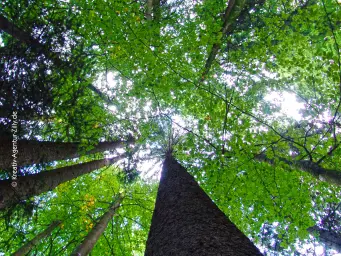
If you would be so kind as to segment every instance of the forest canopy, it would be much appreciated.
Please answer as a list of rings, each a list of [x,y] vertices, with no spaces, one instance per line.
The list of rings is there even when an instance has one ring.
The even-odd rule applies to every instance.
[[[106,222],[90,255],[144,255],[158,189],[161,167],[169,150],[218,207],[265,255],[336,255],[341,252],[341,59],[341,4],[336,0],[53,0],[4,0],[0,5],[0,166],[0,255],[71,255],[102,223]],[[25,254],[13,254],[26,244],[30,245]]]

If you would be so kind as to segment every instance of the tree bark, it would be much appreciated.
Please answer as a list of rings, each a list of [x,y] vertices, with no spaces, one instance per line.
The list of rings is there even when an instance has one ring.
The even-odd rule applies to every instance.
[[[15,139],[11,140],[7,138],[0,138],[0,169],[6,170],[12,168],[14,163],[19,167],[35,164],[47,163],[59,160],[63,160],[76,158],[82,156],[115,149],[127,143],[133,143],[133,138],[126,141],[119,140],[110,142],[100,142],[91,150],[84,153],[79,152],[79,147],[80,143],[58,142],[23,140],[16,141]],[[13,152],[14,147],[16,147],[17,153]]]
[[[336,185],[341,186],[341,171],[338,170],[328,169],[319,166],[319,165],[308,160],[290,161],[284,158],[278,158],[278,161],[279,160],[289,165],[289,166],[296,167],[300,170],[308,173],[320,180],[328,182],[328,183]],[[272,165],[275,163],[274,159],[268,159],[264,153],[260,153],[262,154],[255,155],[255,159],[261,161],[266,162]]]
[[[113,217],[117,211],[123,198],[120,194],[117,200],[113,206],[109,208],[109,210],[103,215],[99,221],[94,227],[88,234],[83,241],[74,251],[71,255],[72,256],[85,256],[89,254],[95,245],[98,240],[105,230],[109,222]]]
[[[12,256],[23,256],[28,254],[31,249],[35,246],[40,243],[41,240],[50,235],[55,228],[61,224],[61,221],[59,220],[55,220],[57,221],[54,221],[42,232],[37,235],[31,240],[19,249],[14,253],[13,252]]]
[[[48,171],[43,171],[41,173],[18,177],[16,181],[10,180],[0,180],[0,210],[7,208],[33,196],[52,190],[60,184],[96,170],[101,168],[105,166],[108,166],[126,157],[123,153],[122,155],[109,159],[96,160],[88,162],[60,168]]]
[[[320,241],[330,248],[337,251],[337,252],[341,252],[341,234],[339,234],[335,232],[322,229],[316,226],[315,226],[308,228],[308,230],[313,235],[317,233]]]
[[[233,256],[244,255],[262,255],[259,251],[252,243],[225,215],[212,201],[209,197],[200,187],[191,175],[173,158],[171,154],[167,154],[166,158],[163,164],[162,174],[159,187],[149,235],[147,242],[145,256],[187,255],[206,256],[229,255]]]

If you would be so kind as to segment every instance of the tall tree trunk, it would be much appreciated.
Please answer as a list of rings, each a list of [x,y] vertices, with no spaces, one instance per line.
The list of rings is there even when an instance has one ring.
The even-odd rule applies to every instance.
[[[319,228],[318,226],[315,226],[308,228],[308,230],[312,235],[318,234],[319,240],[327,246],[325,247],[328,247],[332,249],[337,251],[337,252],[341,253],[341,234],[337,233],[333,231],[323,230],[325,229]]]
[[[0,29],[9,34],[13,37],[20,41],[25,43],[30,46],[41,49],[41,48],[45,48],[44,47],[39,41],[35,39],[28,33],[24,31],[19,28],[6,18],[4,16],[0,15]]]
[[[341,186],[341,171],[338,170],[328,169],[321,167],[317,164],[308,160],[290,161],[284,158],[281,157],[277,159],[291,166],[295,167],[302,171],[306,172],[312,175],[318,179],[335,185]],[[272,165],[276,164],[275,163],[274,159],[271,159],[267,157],[264,153],[260,153],[262,154],[255,155],[255,159],[261,161],[266,162]]]
[[[232,28],[233,24],[237,22],[238,17],[241,13],[245,5],[246,0],[229,0],[227,8],[225,9],[224,16],[224,22],[222,27],[220,31],[222,37],[226,34],[232,30]],[[203,70],[201,81],[205,80],[206,77],[209,72],[214,60],[215,60],[218,53],[221,47],[221,43],[222,41],[220,37],[215,44],[214,42],[209,55],[207,59],[205,64],[204,71]]]
[[[95,86],[92,84],[88,84],[88,86],[87,87],[97,95],[105,102],[110,105],[114,105],[115,104],[113,100],[107,95]]]
[[[153,0],[147,0],[146,3],[146,15],[145,13],[146,19],[151,21],[153,19],[152,15],[153,7]]]
[[[155,42],[154,42],[156,49],[155,47],[156,53],[159,51],[157,51],[160,46],[161,25],[161,5],[160,0],[153,0],[153,9],[154,27],[155,33],[154,31]]]
[[[42,53],[51,59],[57,64],[61,66],[62,65],[66,64],[61,60],[57,54],[51,51],[48,47],[43,44],[41,44],[38,40],[34,38],[27,32],[21,29],[15,25],[5,17],[1,15],[0,16],[0,30],[1,30],[9,34],[13,37],[22,42],[33,48],[36,52],[41,53]]]
[[[146,3],[146,13],[145,15],[147,20],[153,20],[157,22],[159,22],[161,17],[160,18],[161,14],[160,8],[161,6],[160,0],[147,0]]]
[[[60,184],[65,182],[76,178],[80,176],[101,168],[105,166],[108,166],[126,157],[123,153],[122,155],[109,159],[96,160],[85,163],[69,166],[47,171],[39,172],[41,173],[18,177],[16,181],[6,180],[0,180],[0,209],[4,209],[16,204],[23,200],[27,199],[31,197],[54,189]]]
[[[95,245],[98,240],[105,230],[109,222],[113,217],[120,206],[120,204],[123,198],[120,194],[117,200],[113,206],[109,208],[109,210],[102,216],[98,222],[94,227],[88,234],[83,241],[74,251],[71,255],[72,256],[85,256],[89,254]]]
[[[125,143],[133,143],[132,139],[125,141],[120,140],[109,142],[100,142],[91,150],[82,154],[79,151],[79,143],[57,142],[40,141],[22,140],[15,141],[15,139],[11,140],[3,138],[4,139],[0,139],[0,169],[10,169],[14,163],[19,167],[28,165],[44,163],[75,158],[82,156],[80,155],[87,155],[105,151],[108,150],[112,150],[117,148]],[[16,147],[17,153],[13,152],[14,147]]]
[[[153,31],[152,36],[151,34],[150,44],[154,47],[155,47],[156,52],[158,48],[160,43],[160,33],[161,23],[160,25],[161,19],[161,5],[160,0],[147,0],[146,3],[146,10],[145,15],[147,20],[150,21],[150,30]]]
[[[173,158],[171,154],[167,154],[166,158],[163,164],[163,168],[150,230],[147,242],[145,256],[187,255],[206,256],[229,255],[233,256],[244,255],[262,255],[256,247],[250,241],[225,215],[212,201],[209,197],[200,187],[191,175]]]
[[[37,235],[31,240],[19,249],[14,253],[13,252],[12,256],[23,256],[28,254],[31,249],[35,246],[40,243],[41,240],[50,235],[55,228],[61,224],[61,221],[59,220],[55,220],[57,221],[54,221],[43,231]]]

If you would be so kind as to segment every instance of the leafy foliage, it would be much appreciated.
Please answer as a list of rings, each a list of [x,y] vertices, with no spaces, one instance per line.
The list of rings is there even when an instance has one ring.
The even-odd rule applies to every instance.
[[[159,157],[170,131],[178,134],[177,144],[173,147],[177,156],[213,200],[231,219],[236,225],[266,252],[286,254],[310,253],[303,249],[316,241],[317,235],[309,234],[309,228],[317,226],[340,234],[339,223],[340,209],[338,200],[341,181],[333,182],[325,175],[333,171],[340,174],[340,115],[341,97],[340,26],[341,6],[334,0],[280,1],[236,1],[229,15],[228,8],[232,1],[161,1],[150,19],[145,1],[16,1],[4,1],[1,7],[1,14],[40,43],[36,46],[7,33],[1,33],[1,92],[1,132],[6,136],[10,135],[11,113],[13,107],[20,112],[21,137],[58,141],[80,141],[85,148],[93,146],[98,142],[124,136],[135,136],[136,147],[131,154],[131,159],[142,161],[149,157]],[[122,207],[96,245],[94,255],[116,254],[123,255],[142,254],[148,229],[155,192],[155,184],[141,178],[131,181],[138,172],[138,167],[130,168],[128,176],[121,177],[118,170],[100,170],[59,186],[56,190],[31,200],[40,203],[33,210],[32,223],[21,218],[1,223],[2,229],[10,228],[1,242],[7,251],[13,250],[56,218],[63,218],[63,224],[53,235],[35,248],[33,253],[68,254],[78,244],[111,202],[112,196],[124,190],[126,194]],[[289,95],[303,105],[299,120],[282,111],[280,104],[268,101],[267,96],[272,93]],[[327,173],[315,172],[312,166],[318,167]]]

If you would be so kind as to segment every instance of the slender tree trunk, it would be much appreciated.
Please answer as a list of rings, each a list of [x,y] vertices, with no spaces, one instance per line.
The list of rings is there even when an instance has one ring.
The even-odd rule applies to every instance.
[[[160,0],[153,0],[153,18],[155,22],[155,24],[156,22],[159,29],[160,25],[161,24],[159,24],[161,20],[161,5]]]
[[[147,0],[146,3],[146,10],[145,15],[147,20],[150,21],[150,28],[153,32],[151,37],[150,42],[152,46],[157,47],[159,46],[160,31],[161,13],[161,5],[160,0]],[[157,48],[154,49],[157,50]]]
[[[322,229],[316,226],[315,226],[308,228],[308,230],[312,235],[318,234],[319,240],[327,246],[325,247],[328,247],[339,252],[341,252],[341,234],[335,232]]]
[[[337,170],[323,168],[321,167],[317,164],[310,161],[302,160],[301,161],[297,161],[293,164],[300,168],[300,170],[307,172],[311,174],[320,180],[328,182],[328,183],[341,186],[341,171]]]
[[[101,217],[99,221],[94,227],[88,234],[83,241],[74,251],[71,255],[72,256],[85,256],[89,254],[95,245],[98,240],[105,230],[109,222],[113,217],[120,206],[120,204],[122,200],[122,196],[120,194],[117,200],[113,206],[109,208],[109,210]]]
[[[245,5],[246,0],[229,0],[227,8],[225,9],[224,16],[224,22],[222,27],[220,31],[221,32],[221,36],[225,36],[224,35],[232,30],[232,25],[236,22],[238,17],[242,11]],[[212,47],[209,55],[206,61],[204,69],[201,80],[202,81],[205,79],[207,74],[208,74],[211,67],[221,47],[221,39],[218,39],[216,43],[214,43]]]
[[[13,37],[22,42],[33,48],[36,52],[41,53],[42,53],[54,61],[57,65],[62,65],[67,64],[62,61],[56,53],[50,51],[50,49],[43,44],[41,44],[38,40],[34,38],[27,32],[19,28],[6,18],[4,16],[0,15],[0,29],[9,34]]]
[[[39,41],[35,39],[28,33],[22,30],[15,25],[6,18],[4,16],[0,15],[0,29],[9,34],[13,37],[20,41],[37,48],[43,48],[43,44],[42,46]]]
[[[54,221],[42,232],[37,235],[31,240],[19,249],[14,253],[13,252],[12,256],[24,256],[28,254],[31,249],[35,246],[40,243],[41,240],[50,235],[55,228],[61,224],[61,221],[59,220],[55,220],[57,221]]]
[[[6,180],[0,180],[0,209],[4,209],[16,204],[23,200],[27,199],[31,197],[54,189],[60,184],[96,170],[114,163],[126,157],[123,153],[122,155],[110,159],[106,159],[96,160],[85,163],[64,167],[48,171],[44,171],[39,173],[25,176],[19,176],[16,181]]]
[[[153,4],[153,0],[147,0],[146,3],[146,15],[145,13],[146,19],[151,21],[152,19]]]
[[[307,160],[291,161],[288,160],[284,158],[278,158],[278,160],[282,161],[290,166],[295,167],[302,171],[306,172],[312,175],[318,179],[335,185],[341,186],[341,171],[338,170],[328,169],[321,167],[317,164]],[[276,164],[275,163],[274,159],[270,159],[263,153],[261,154],[255,155],[255,159],[257,160],[266,162],[272,165]]]
[[[101,98],[103,101],[110,105],[113,105],[114,103],[112,99],[107,95],[101,91],[101,90],[97,88],[92,84],[88,84],[88,88]]]
[[[160,21],[161,15],[160,9],[161,5],[160,0],[147,0],[146,3],[146,13],[145,15],[147,20],[154,20],[158,22]]]
[[[82,156],[115,149],[127,143],[133,143],[132,139],[125,142],[120,140],[109,142],[100,142],[91,150],[82,154],[79,150],[79,143],[57,142],[38,141],[22,140],[11,140],[7,138],[0,139],[0,169],[10,169],[14,163],[19,167],[28,165],[46,163],[61,160],[76,158]],[[17,151],[13,152],[15,146]]]
[[[191,175],[168,153],[164,163],[153,216],[145,253],[146,256],[160,256],[175,255],[180,256],[185,255],[206,256],[229,255],[233,256],[244,255],[262,255],[259,251],[241,231],[233,224],[200,187]]]

